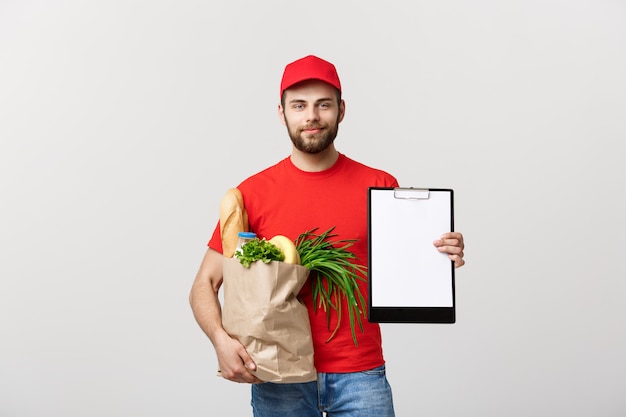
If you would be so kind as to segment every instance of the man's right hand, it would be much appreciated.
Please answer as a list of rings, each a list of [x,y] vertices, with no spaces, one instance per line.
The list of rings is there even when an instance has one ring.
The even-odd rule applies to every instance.
[[[216,336],[214,342],[214,346],[217,354],[219,370],[220,374],[226,379],[236,382],[243,383],[259,383],[263,382],[256,377],[251,371],[256,370],[256,365],[242,344],[238,340],[231,338],[225,331]]]

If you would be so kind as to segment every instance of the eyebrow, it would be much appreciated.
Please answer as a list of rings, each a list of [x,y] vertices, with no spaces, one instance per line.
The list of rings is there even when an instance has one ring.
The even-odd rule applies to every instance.
[[[308,100],[300,99],[293,99],[289,101],[290,104],[295,103],[306,103],[307,101]],[[315,103],[318,103],[327,101],[331,101],[334,99],[330,97],[325,97],[316,100]]]

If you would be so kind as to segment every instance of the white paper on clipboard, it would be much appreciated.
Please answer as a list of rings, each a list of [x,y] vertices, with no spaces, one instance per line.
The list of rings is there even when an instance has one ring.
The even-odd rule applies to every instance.
[[[426,322],[455,323],[454,267],[447,255],[437,251],[432,242],[443,234],[453,230],[453,189],[397,188],[381,188],[371,187],[368,195],[369,249],[369,320],[377,322]]]

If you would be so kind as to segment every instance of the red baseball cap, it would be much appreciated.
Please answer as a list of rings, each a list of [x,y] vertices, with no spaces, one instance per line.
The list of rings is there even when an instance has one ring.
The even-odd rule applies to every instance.
[[[310,55],[297,60],[291,63],[286,66],[281,80],[280,93],[281,98],[285,90],[298,83],[307,80],[321,80],[331,85],[341,91],[341,84],[335,66],[331,63],[313,55]]]

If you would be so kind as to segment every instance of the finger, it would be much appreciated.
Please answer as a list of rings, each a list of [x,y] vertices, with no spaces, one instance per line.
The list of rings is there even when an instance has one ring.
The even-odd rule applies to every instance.
[[[263,381],[259,379],[255,376],[251,374],[249,374],[249,376],[246,380],[245,382],[252,384],[258,384],[263,382]]]
[[[242,345],[240,352],[239,350],[239,355],[244,364],[246,368],[252,371],[256,371],[256,365],[251,357]]]
[[[241,367],[241,368],[234,370],[230,372],[220,372],[224,378],[234,382],[241,383],[258,383],[263,381],[260,380],[247,369],[245,367]]]
[[[435,241],[439,243],[434,245],[440,247],[446,246],[449,247],[457,247],[462,249],[462,243],[457,239],[442,239],[437,241]]]
[[[442,234],[440,238],[443,239],[457,239],[462,240],[462,234],[458,232],[447,232],[443,234]]]
[[[248,353],[242,345],[240,352],[239,350],[239,355],[246,369],[240,376],[244,380],[241,382],[252,383],[257,383],[261,382],[252,372],[256,371],[257,367],[251,356]]]
[[[255,376],[252,372],[256,370],[256,364],[253,363],[255,362],[251,362],[252,368],[250,366],[246,365],[246,371],[244,375],[243,374],[244,382],[249,383],[258,383],[263,382]]]
[[[460,255],[463,253],[463,249],[461,248],[462,247],[445,245],[446,246],[438,246],[437,249],[439,252],[454,255]]]
[[[238,382],[242,382],[247,383],[254,384],[262,382],[262,381],[258,379],[255,375],[252,374],[248,371],[247,371],[241,375],[239,379],[238,377]]]
[[[453,238],[449,238],[445,239],[442,239],[444,238],[433,241],[434,246],[457,246],[462,248],[464,246],[462,241],[458,239]]]
[[[462,257],[462,255],[449,255],[449,259],[454,262],[455,269],[456,268],[458,268],[464,265],[465,265],[465,261]]]
[[[444,244],[458,246],[462,248],[464,248],[464,239],[462,234],[457,232],[447,232],[449,233],[445,233],[440,237],[440,241],[442,245]]]

